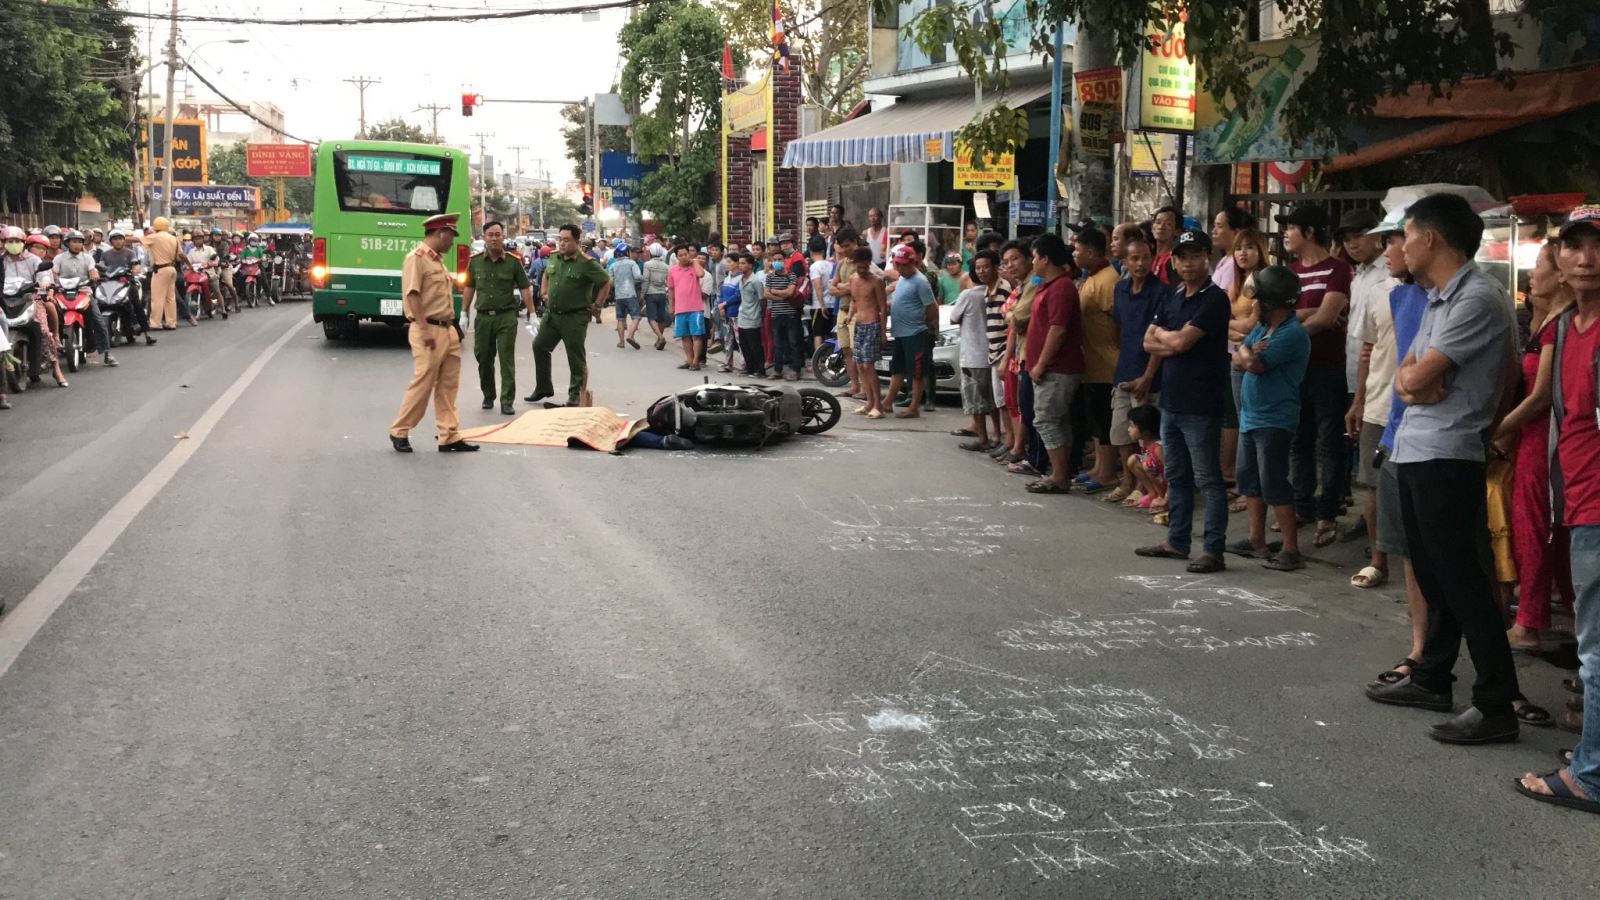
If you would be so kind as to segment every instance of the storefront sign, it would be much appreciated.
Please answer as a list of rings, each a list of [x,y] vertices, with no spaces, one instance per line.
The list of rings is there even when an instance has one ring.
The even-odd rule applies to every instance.
[[[1130,144],[1131,150],[1130,171],[1132,175],[1160,176],[1166,167],[1166,162],[1171,155],[1168,135],[1156,133],[1144,133],[1133,133]]]
[[[958,149],[954,163],[954,190],[1009,190],[1015,187],[1015,159],[1013,153],[987,154],[984,158],[984,166],[981,170],[975,165],[971,151]]]
[[[601,156],[599,185],[602,192],[609,191],[610,196],[601,198],[610,206],[627,212],[635,208],[642,181],[646,176],[659,168],[659,161],[643,161],[636,155],[624,152],[602,152]]]
[[[938,162],[943,160],[944,156],[944,140],[941,138],[929,138],[924,141],[924,162]]]
[[[345,169],[350,172],[403,175],[438,176],[442,173],[442,161],[438,159],[420,158],[376,157],[351,155],[345,158]],[[487,176],[492,179],[492,175]]]
[[[1114,66],[1073,73],[1079,101],[1078,139],[1083,150],[1092,155],[1110,157],[1114,145],[1121,142],[1122,71]]]
[[[171,165],[173,184],[202,185],[208,181],[206,133],[205,121],[199,120],[179,120],[173,120]],[[151,126],[153,133],[152,140],[146,143],[154,157],[156,166],[162,165],[166,154],[167,130],[164,119],[155,119]],[[145,170],[156,183],[162,180],[154,176],[154,168],[148,165]]]
[[[1189,133],[1195,129],[1196,93],[1196,74],[1194,65],[1188,54],[1184,26],[1181,14],[1179,21],[1171,23],[1170,28],[1154,27],[1148,36],[1146,46],[1140,57],[1136,81],[1138,88],[1133,127],[1137,130]]]
[[[268,144],[248,143],[246,147],[246,159],[247,175],[252,178],[280,177],[291,178],[308,178],[312,176],[312,147],[304,144]]]
[[[1045,227],[1047,218],[1047,202],[1041,201],[1020,200],[1016,205],[1017,211],[1016,219],[1019,226],[1028,227]]]
[[[1324,157],[1330,148],[1290,143],[1283,122],[1283,114],[1307,74],[1315,68],[1319,52],[1316,41],[1282,40],[1252,45],[1253,57],[1244,66],[1250,89],[1248,107],[1236,108],[1225,116],[1212,96],[1201,96],[1198,106],[1195,157],[1198,164],[1261,162]]]
[[[259,188],[247,186],[216,186],[212,185],[192,186],[173,185],[171,209],[177,213],[190,213],[200,210],[243,210],[252,211],[260,208]]]
[[[730,135],[742,134],[765,125],[767,118],[767,92],[770,80],[770,74],[758,81],[723,96],[723,119],[725,132]]]

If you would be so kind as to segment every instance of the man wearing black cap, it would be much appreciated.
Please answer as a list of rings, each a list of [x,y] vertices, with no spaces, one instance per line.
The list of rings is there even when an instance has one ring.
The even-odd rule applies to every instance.
[[[1173,261],[1180,281],[1157,309],[1155,320],[1146,331],[1145,350],[1161,360],[1161,439],[1169,488],[1169,531],[1166,543],[1136,549],[1139,556],[1179,559],[1189,558],[1196,488],[1205,495],[1204,554],[1186,568],[1192,573],[1207,574],[1224,570],[1228,505],[1220,458],[1224,395],[1231,390],[1227,344],[1230,307],[1228,296],[1210,280],[1211,238],[1203,231],[1193,230],[1182,233],[1174,244]]]
[[[1301,289],[1297,315],[1311,337],[1312,347],[1309,365],[1303,381],[1300,426],[1294,441],[1292,470],[1298,519],[1317,522],[1314,546],[1325,546],[1337,539],[1337,519],[1350,477],[1348,455],[1344,437],[1344,416],[1347,409],[1344,338],[1353,272],[1348,264],[1329,253],[1330,223],[1326,208],[1305,204],[1276,219],[1284,226],[1283,246],[1292,259],[1288,267],[1300,277]]]
[[[457,237],[457,214],[432,216],[423,223],[425,238],[405,259],[402,269],[403,306],[409,326],[408,336],[414,362],[414,372],[399,413],[390,430],[394,450],[408,454],[413,450],[407,435],[421,419],[431,396],[435,412],[439,452],[470,452],[479,449],[460,438],[456,400],[460,376],[461,352],[453,299],[453,277],[442,261]]]

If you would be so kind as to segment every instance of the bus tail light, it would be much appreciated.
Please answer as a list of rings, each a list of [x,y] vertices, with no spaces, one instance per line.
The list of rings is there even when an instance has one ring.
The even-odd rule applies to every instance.
[[[318,287],[325,286],[329,272],[327,265],[327,238],[316,238],[313,243],[312,262],[310,273],[313,283]]]
[[[464,285],[467,277],[467,268],[471,254],[470,246],[465,244],[458,244],[456,258],[456,280],[458,285]]]

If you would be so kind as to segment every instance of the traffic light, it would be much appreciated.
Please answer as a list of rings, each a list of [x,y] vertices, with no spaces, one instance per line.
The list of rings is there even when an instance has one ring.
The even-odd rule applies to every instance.
[[[482,104],[483,100],[481,95],[472,93],[463,93],[461,98],[462,108],[462,116],[468,117],[472,116],[474,108]]]
[[[594,209],[593,185],[587,182],[583,182],[581,186],[582,193],[581,202],[577,209],[579,213],[586,216],[592,214]]]

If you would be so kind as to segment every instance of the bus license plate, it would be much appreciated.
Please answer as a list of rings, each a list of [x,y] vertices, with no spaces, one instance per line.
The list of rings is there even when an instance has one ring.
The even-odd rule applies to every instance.
[[[380,300],[380,315],[385,316],[399,316],[403,315],[403,305],[401,299],[390,299],[386,298]]]

